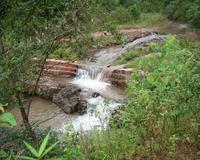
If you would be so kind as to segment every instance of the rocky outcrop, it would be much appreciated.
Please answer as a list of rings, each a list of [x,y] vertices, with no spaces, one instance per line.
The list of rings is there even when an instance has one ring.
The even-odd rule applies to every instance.
[[[87,102],[81,98],[80,91],[82,90],[76,86],[72,84],[68,84],[66,87],[61,89],[57,95],[56,93],[53,97],[53,102],[59,106],[66,114],[69,114],[77,112],[80,114],[81,114],[85,113],[87,106]]]
[[[139,38],[150,35],[150,33],[151,35],[153,31],[152,29],[144,28],[142,29],[121,29],[120,31],[125,37],[127,42],[130,42],[138,38]],[[106,31],[102,32],[95,32],[91,34],[93,38],[107,37],[111,37],[112,35],[112,34]]]
[[[123,29],[119,31],[123,34],[124,34],[124,35],[126,38],[127,42],[131,42],[139,38],[147,36],[152,34],[153,30],[152,29],[148,29],[144,28],[142,29]]]
[[[129,78],[133,71],[133,69],[116,69],[112,71],[110,75],[110,80],[112,84],[117,86],[121,88],[125,88],[128,82]]]
[[[60,84],[54,81],[48,77],[41,77],[38,84],[37,89],[35,94],[40,96],[46,99],[50,99],[50,100],[54,97],[52,96],[56,94],[65,86],[63,86]],[[33,80],[29,86],[29,87],[28,91],[31,93],[34,92],[35,84],[36,84],[36,80],[34,80],[34,82]]]
[[[75,113],[76,112],[80,114],[83,114],[86,110],[87,106],[87,102],[84,100],[82,98],[81,93],[80,95],[81,89],[75,85],[69,83],[64,85],[56,82],[48,77],[41,77],[39,82],[37,88],[36,94],[43,98],[48,99],[52,101],[56,104],[67,114]],[[29,88],[29,92],[33,92],[34,91],[34,87],[35,81],[33,81]]]
[[[75,62],[63,60],[49,59],[47,59],[46,62],[44,70],[44,74],[47,75],[61,76],[66,77],[74,77],[76,75],[77,67],[78,69],[78,64]]]

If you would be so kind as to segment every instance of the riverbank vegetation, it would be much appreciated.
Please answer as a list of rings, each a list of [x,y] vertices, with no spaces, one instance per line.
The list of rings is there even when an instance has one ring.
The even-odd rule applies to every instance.
[[[129,84],[126,90],[127,102],[118,113],[111,118],[111,128],[105,131],[94,131],[82,138],[76,143],[71,143],[71,147],[67,149],[66,155],[68,159],[106,159],[110,160],[119,159],[192,159],[198,159],[199,155],[199,119],[200,115],[199,100],[199,82],[200,74],[199,70],[200,54],[200,48],[186,41],[181,41],[172,36],[168,38],[165,44],[151,47],[151,56],[142,56],[131,60],[136,71],[132,75]]]
[[[14,1],[2,0],[0,4],[0,128],[0,159],[23,159],[19,156],[33,156],[26,148],[23,141],[30,142],[38,149],[42,141],[48,131],[33,130],[29,121],[29,113],[32,94],[30,95],[25,94],[29,83],[37,74],[40,79],[45,62],[48,57],[72,60],[80,60],[88,57],[91,51],[108,46],[125,43],[124,37],[119,31],[120,29],[148,27],[156,24],[165,23],[168,19],[186,23],[196,30],[200,30],[200,0],[189,1],[171,0],[154,1],[144,0],[100,0],[53,1],[37,1],[25,0]],[[200,155],[200,81],[200,49],[196,42],[192,42],[170,35],[165,42],[148,44],[147,46],[130,51],[119,59],[116,63],[123,64],[134,69],[126,90],[127,101],[110,119],[110,128],[100,131],[95,129],[87,133],[75,133],[71,135],[62,135],[58,145],[52,149],[46,158],[86,160],[101,159],[111,160],[152,159],[198,159]],[[16,126],[15,118],[7,111],[12,108],[20,109],[26,131],[8,129],[4,128]],[[109,33],[113,36],[96,38],[91,35],[95,32]],[[50,145],[59,140],[53,132],[48,140]],[[27,96],[31,99],[27,104]]]

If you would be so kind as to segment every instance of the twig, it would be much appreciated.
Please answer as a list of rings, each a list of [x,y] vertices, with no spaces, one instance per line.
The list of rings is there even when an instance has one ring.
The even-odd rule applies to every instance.
[[[44,51],[45,56],[44,60],[42,64],[42,66],[39,73],[38,78],[37,78],[34,90],[31,95],[31,97],[28,104],[27,115],[29,117],[31,102],[32,104],[33,97],[36,92],[38,87],[39,81],[42,75],[46,62],[47,59],[49,55],[49,52],[52,48],[54,44],[54,40],[53,40],[50,46],[50,50],[49,48],[45,48],[47,49]]]

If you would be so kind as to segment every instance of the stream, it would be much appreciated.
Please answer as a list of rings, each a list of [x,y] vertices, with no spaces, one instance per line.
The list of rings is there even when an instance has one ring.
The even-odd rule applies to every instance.
[[[81,92],[82,95],[87,102],[87,112],[82,115],[76,114],[72,114],[68,115],[62,112],[60,108],[51,102],[35,96],[31,105],[30,116],[30,120],[34,127],[35,126],[45,127],[50,126],[54,131],[61,132],[74,132],[87,131],[93,128],[99,128],[97,129],[107,128],[109,124],[109,117],[119,106],[123,104],[125,100],[124,93],[123,89],[118,88],[112,85],[107,78],[109,76],[110,70],[118,68],[123,68],[123,66],[112,66],[117,59],[123,54],[137,46],[150,41],[155,40],[162,40],[166,39],[166,35],[160,35],[153,33],[149,35],[135,40],[123,46],[115,47],[110,48],[101,50],[95,53],[93,57],[96,61],[83,62],[83,67],[79,68],[74,79],[67,80],[67,83],[71,83],[76,85],[80,87],[82,91]],[[22,124],[20,117],[19,111],[14,109],[12,112],[17,118],[18,126]],[[95,93],[99,94],[96,96],[92,95]],[[112,67],[107,68],[108,65]]]

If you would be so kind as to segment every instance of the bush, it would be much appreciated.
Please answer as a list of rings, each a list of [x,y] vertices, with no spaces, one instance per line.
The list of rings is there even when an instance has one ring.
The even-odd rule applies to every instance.
[[[174,0],[170,2],[165,9],[165,13],[167,14],[169,18],[174,20],[178,20],[190,23],[195,26],[195,27],[200,28],[200,22],[199,18],[200,14],[200,0],[193,1],[185,0],[187,1]]]
[[[200,129],[199,125],[200,121],[200,111],[199,94],[200,84],[198,79],[200,78],[200,70],[198,69],[200,66],[200,49],[192,49],[187,43],[178,41],[173,37],[169,37],[166,44],[159,48],[160,54],[159,56],[154,56],[141,58],[135,62],[138,71],[133,73],[126,92],[128,97],[128,102],[122,116],[122,122],[125,122],[124,126],[128,128],[132,128],[138,138],[136,142],[143,152],[141,154],[149,155],[149,157],[156,156],[161,153],[167,155],[169,159],[177,158],[177,150],[184,153],[185,148],[193,150],[193,156],[197,156],[197,147],[200,147],[199,139]]]
[[[141,14],[141,10],[139,6],[140,5],[134,4],[132,4],[129,8],[131,15],[133,16],[134,20],[138,20]]]
[[[150,45],[150,51],[154,53],[160,53],[150,56],[138,57],[134,62],[137,69],[132,75],[126,92],[127,98],[127,104],[117,112],[117,126],[115,119],[111,119],[110,123],[112,127],[106,130],[98,131],[94,130],[86,135],[81,135],[78,141],[72,140],[69,144],[70,147],[66,148],[66,152],[65,156],[69,159],[104,159],[108,160],[123,159],[194,159],[198,159],[198,153],[200,129],[200,104],[199,100],[200,90],[200,84],[199,80],[200,76],[200,49],[190,45],[188,42],[179,41],[174,37],[169,37],[166,44],[158,46],[154,45]],[[129,57],[134,57],[139,55],[134,52],[129,52]]]
[[[129,10],[123,7],[117,7],[116,9],[111,12],[110,11],[109,18],[110,19],[116,24],[121,24],[126,23],[132,20],[132,17],[129,11],[127,11]]]

